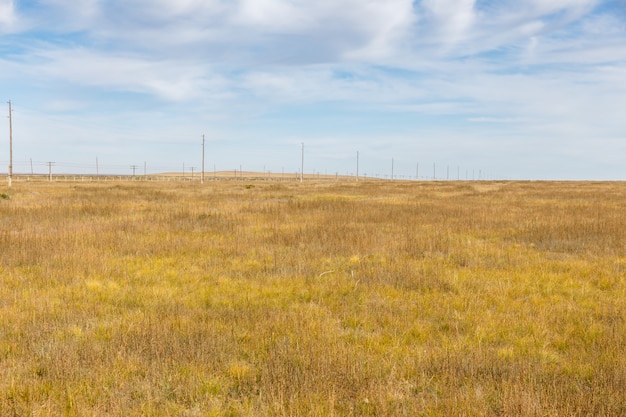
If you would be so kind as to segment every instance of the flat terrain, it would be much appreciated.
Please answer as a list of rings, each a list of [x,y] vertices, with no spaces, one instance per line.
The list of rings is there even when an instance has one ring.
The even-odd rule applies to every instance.
[[[626,183],[558,182],[321,182],[221,181],[197,182],[15,182],[13,187],[0,189],[0,416],[617,416],[626,414]]]

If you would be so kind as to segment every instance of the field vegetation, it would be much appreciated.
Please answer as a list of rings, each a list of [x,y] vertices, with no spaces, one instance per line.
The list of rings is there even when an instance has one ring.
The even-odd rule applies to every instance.
[[[204,183],[140,182],[75,183],[15,182],[12,188],[3,187],[0,206],[0,416],[626,416],[626,184],[618,182],[327,182],[214,181]]]

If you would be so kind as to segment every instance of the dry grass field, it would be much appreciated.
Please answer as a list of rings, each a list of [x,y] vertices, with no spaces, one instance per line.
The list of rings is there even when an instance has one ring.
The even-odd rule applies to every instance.
[[[210,181],[204,184],[165,182],[52,183],[16,181],[11,189],[0,188],[0,416],[622,416],[626,411],[626,184],[581,182],[334,182]]]

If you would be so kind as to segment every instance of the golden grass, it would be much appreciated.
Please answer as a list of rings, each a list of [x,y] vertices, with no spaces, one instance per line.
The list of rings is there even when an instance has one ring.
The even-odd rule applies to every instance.
[[[16,183],[0,203],[0,416],[483,416],[614,416],[626,414],[626,215],[625,183],[439,182],[279,183],[256,181],[252,184],[214,181],[202,185],[187,183]]]

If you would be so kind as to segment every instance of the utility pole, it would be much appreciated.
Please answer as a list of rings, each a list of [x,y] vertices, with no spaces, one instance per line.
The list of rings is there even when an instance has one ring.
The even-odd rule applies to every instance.
[[[32,158],[30,158],[31,176],[32,175],[34,175],[33,167]]]
[[[194,169],[196,168],[192,166],[190,169],[191,169],[191,178],[193,182],[194,176]]]
[[[136,172],[137,165],[131,165],[130,168],[132,169],[133,173],[133,179],[135,176],[135,170]]]
[[[304,143],[301,143],[302,147],[301,158],[301,166],[300,181],[301,183],[303,182],[303,178],[304,160]]]
[[[205,183],[204,182],[205,162],[205,136],[203,133],[202,138],[202,167],[201,180],[201,184]]]
[[[52,169],[51,171],[52,166],[56,163],[54,162],[47,162],[47,164],[49,168],[49,182],[53,181],[52,180]]]
[[[12,111],[11,102],[9,99],[8,104],[9,108],[10,140],[10,156],[8,170],[8,186],[11,187],[12,185],[12,153],[13,155],[12,148]]]

